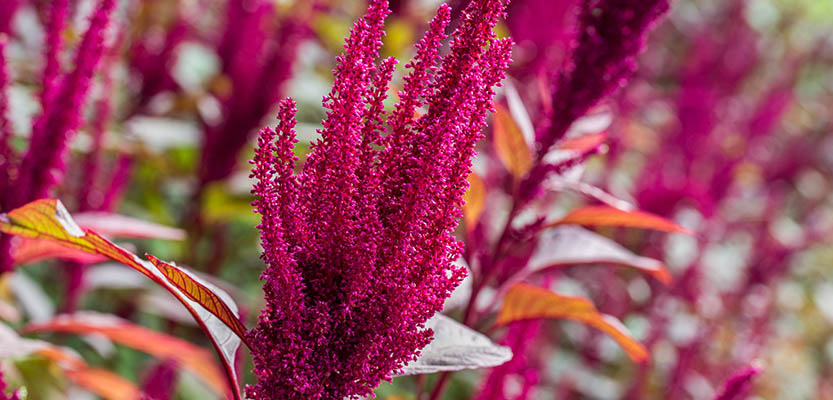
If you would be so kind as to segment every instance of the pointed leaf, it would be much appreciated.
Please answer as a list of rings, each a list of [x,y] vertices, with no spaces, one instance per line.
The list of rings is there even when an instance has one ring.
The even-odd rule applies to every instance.
[[[89,367],[84,360],[69,352],[55,346],[51,346],[37,351],[38,354],[58,364],[64,371],[69,380],[81,387],[107,400],[134,400],[139,398],[141,391],[130,381],[107,370]]]
[[[210,338],[216,350],[220,354],[235,397],[239,399],[238,383],[234,366],[234,357],[242,339],[245,343],[245,337],[240,334],[245,331],[236,315],[237,311],[236,306],[228,294],[180,267],[156,261],[158,265],[146,261],[105,239],[93,231],[85,231],[76,224],[60,201],[52,199],[41,199],[30,203],[0,216],[0,231],[10,234],[31,238],[48,239],[69,247],[108,257],[137,270],[172,293],[190,312]],[[187,292],[181,288],[189,288]]]
[[[607,138],[607,132],[600,132],[564,139],[557,144],[557,148],[563,150],[570,150],[582,154],[586,153],[593,150],[605,142]]]
[[[44,323],[32,324],[25,327],[24,331],[29,333],[46,331],[81,334],[99,334],[119,344],[145,352],[158,358],[175,360],[177,364],[189,370],[202,379],[218,394],[225,396],[229,394],[222,370],[215,364],[214,359],[210,352],[189,342],[137,325],[112,315],[90,312],[81,312],[70,315],[62,315]]]
[[[634,210],[628,211],[608,206],[589,206],[576,209],[567,214],[565,217],[549,225],[552,227],[562,225],[607,226],[635,228],[650,229],[667,232],[675,232],[689,234],[694,234],[689,230],[684,228],[669,220],[654,214],[642,211]]]
[[[608,264],[629,266],[644,271],[666,285],[671,282],[672,277],[663,263],[654,259],[636,255],[615,242],[603,236],[579,227],[566,225],[543,232],[540,236],[538,246],[529,261],[524,275],[519,275],[515,280],[522,280],[525,276],[547,268],[571,265],[590,264]]]
[[[44,239],[16,237],[12,241],[12,245],[11,252],[15,265],[21,266],[49,259],[61,259],[86,264],[93,264],[107,259],[99,255],[89,253],[78,249],[67,247],[53,241]]]
[[[512,351],[507,347],[495,344],[489,338],[442,314],[437,314],[426,322],[425,327],[434,330],[434,336],[431,342],[421,352],[418,358],[405,366],[396,376],[425,374],[443,371],[455,371],[465,369],[487,368],[497,366],[509,361],[512,357]]]
[[[631,359],[637,362],[645,362],[648,358],[648,353],[643,345],[633,338],[624,325],[612,316],[600,313],[589,300],[577,297],[562,296],[545,289],[522,283],[514,286],[508,291],[501,309],[495,322],[495,326],[501,326],[517,321],[540,319],[568,319],[580,322],[604,332],[617,342]]]
[[[484,209],[486,198],[486,187],[482,179],[475,173],[471,173],[468,178],[468,181],[470,186],[463,198],[465,203],[462,208],[466,229],[470,231],[475,227]]]
[[[518,180],[527,173],[533,164],[533,154],[521,130],[512,117],[511,113],[505,108],[499,104],[495,104],[493,139],[495,150],[499,158],[510,173]]]
[[[85,212],[72,215],[73,219],[81,228],[92,230],[108,237],[147,239],[176,240],[184,240],[186,235],[184,230],[154,223],[135,218],[112,213],[102,212]]]

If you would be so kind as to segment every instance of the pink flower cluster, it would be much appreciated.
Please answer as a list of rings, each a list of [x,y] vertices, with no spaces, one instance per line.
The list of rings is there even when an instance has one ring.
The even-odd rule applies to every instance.
[[[103,0],[99,2],[90,20],[89,26],[77,48],[73,62],[74,67],[71,71],[63,72],[58,58],[63,50],[63,40],[61,34],[65,26],[68,13],[68,1],[58,0],[51,4],[47,25],[45,64],[42,74],[41,106],[43,111],[34,121],[27,151],[21,155],[16,154],[11,145],[12,127],[5,118],[8,110],[6,95],[7,86],[10,82],[4,57],[0,57],[0,111],[0,164],[3,170],[0,177],[0,206],[6,210],[20,206],[30,201],[47,196],[51,190],[61,182],[66,168],[65,162],[68,141],[82,124],[83,113],[94,75],[98,69],[105,51],[105,33],[115,6],[114,0]],[[8,271],[11,267],[9,252],[9,236],[0,236],[0,271]]]
[[[383,104],[396,62],[392,57],[376,64],[388,8],[385,0],[374,0],[365,16],[353,26],[343,54],[339,57],[332,91],[323,99],[328,115],[300,175],[292,174],[297,158],[293,155],[295,103],[288,99],[281,104],[277,132],[265,127],[259,136],[252,176],[258,180],[254,188],[256,211],[262,215],[261,236],[267,267],[262,275],[267,304],[250,334],[258,383],[246,389],[249,397],[256,399],[294,398],[313,399],[343,399],[369,394],[376,385],[413,359],[431,339],[433,333],[422,324],[441,308],[444,300],[466,273],[453,264],[462,248],[452,235],[458,220],[475,147],[492,106],[493,87],[499,84],[510,61],[511,40],[498,38],[492,31],[505,9],[500,0],[480,0],[470,3],[451,41],[449,55],[438,56],[450,18],[450,8],[442,5],[419,45],[395,107],[388,115]]]

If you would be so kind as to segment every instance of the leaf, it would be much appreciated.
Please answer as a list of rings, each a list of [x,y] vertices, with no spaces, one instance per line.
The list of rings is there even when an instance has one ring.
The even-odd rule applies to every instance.
[[[31,324],[25,327],[24,331],[28,333],[48,331],[81,334],[99,334],[119,344],[148,353],[160,359],[168,359],[175,360],[177,364],[189,370],[202,379],[217,393],[225,397],[229,393],[225,381],[222,370],[215,364],[214,359],[210,352],[189,342],[137,325],[112,315],[90,312],[80,312],[70,315],[62,315],[43,323]]]
[[[493,139],[495,150],[499,158],[510,173],[517,179],[522,178],[529,170],[532,166],[533,162],[533,154],[521,130],[515,122],[508,110],[499,104],[495,104]]]
[[[77,262],[83,264],[93,264],[107,259],[98,255],[89,253],[75,248],[70,248],[50,240],[33,238],[16,237],[12,241],[12,245],[11,252],[15,265],[21,266],[49,259],[59,259]]]
[[[425,374],[444,371],[456,371],[464,369],[489,368],[503,364],[512,358],[512,351],[507,347],[495,344],[487,337],[444,315],[438,313],[424,324],[435,332],[432,340],[421,352],[418,358],[405,366],[396,376]]]
[[[86,212],[73,215],[73,219],[81,228],[92,230],[109,237],[148,239],[175,240],[184,240],[186,235],[184,230],[154,223],[135,218],[112,213],[102,212]]]
[[[689,234],[694,234],[690,230],[686,229],[671,221],[657,215],[643,211],[633,210],[628,211],[608,206],[602,205],[600,206],[589,206],[576,209],[567,214],[565,217],[549,225],[551,227],[562,225],[607,226],[635,228],[650,229],[667,232],[675,232]]]
[[[599,132],[571,138],[567,138],[559,142],[556,147],[562,150],[570,150],[582,154],[586,153],[593,150],[602,144],[607,138],[607,132]]]
[[[642,362],[648,360],[648,353],[644,346],[632,337],[625,326],[615,317],[600,313],[591,302],[585,298],[562,296],[545,289],[521,283],[512,287],[508,292],[495,322],[495,326],[502,326],[513,322],[538,319],[568,319],[580,322],[604,332],[616,341],[633,361]]]
[[[41,199],[27,204],[6,214],[0,215],[0,231],[29,238],[48,239],[69,247],[104,256],[126,265],[140,272],[172,293],[189,311],[208,335],[215,349],[221,357],[235,398],[239,399],[238,381],[234,367],[234,358],[241,341],[245,342],[245,329],[237,317],[236,306],[228,294],[180,267],[160,262],[154,258],[156,264],[146,261],[105,239],[93,231],[85,231],[76,224],[60,201],[53,199]]]
[[[69,352],[55,346],[50,346],[37,351],[38,354],[58,364],[64,371],[67,377],[74,383],[107,400],[134,400],[139,398],[141,391],[130,381],[107,370],[89,367],[84,360]]]
[[[544,232],[540,236],[538,245],[527,265],[525,276],[550,267],[583,264],[609,264],[629,266],[644,271],[666,285],[673,279],[663,263],[655,259],[639,256],[634,254],[617,243],[603,236],[579,227],[567,225],[558,227]],[[516,281],[523,280],[524,274],[515,277]]]
[[[84,360],[68,351],[49,343],[20,337],[16,332],[4,324],[0,324],[0,359],[19,358],[35,354],[39,355],[55,363],[62,368],[69,379],[78,385],[108,400],[134,400],[138,398],[140,392],[133,383],[109,371],[89,367]]]
[[[475,173],[471,173],[468,178],[468,181],[470,186],[463,198],[465,203],[462,208],[466,229],[470,231],[475,227],[484,209],[486,198],[486,188],[482,179]]]

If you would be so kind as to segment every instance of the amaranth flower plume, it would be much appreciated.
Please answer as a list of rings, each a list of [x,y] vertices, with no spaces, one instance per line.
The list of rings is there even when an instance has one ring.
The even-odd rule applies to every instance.
[[[394,111],[389,116],[382,107],[396,61],[391,58],[376,64],[388,8],[385,0],[373,0],[364,18],[355,23],[336,68],[333,90],[323,99],[328,115],[301,173],[294,176],[295,104],[291,99],[281,103],[277,133],[268,127],[261,131],[254,161],[256,211],[262,215],[261,236],[267,267],[262,275],[267,304],[249,338],[252,345],[257,384],[246,389],[253,399],[293,398],[338,400],[369,394],[376,385],[415,358],[433,335],[422,324],[442,307],[443,301],[466,273],[452,264],[462,247],[451,235],[458,220],[475,146],[492,105],[493,87],[499,85],[510,60],[511,40],[497,38],[493,30],[505,7],[499,0],[482,0],[471,3],[451,42],[449,55],[441,58],[438,53],[450,18],[450,8],[442,5],[419,45]]]

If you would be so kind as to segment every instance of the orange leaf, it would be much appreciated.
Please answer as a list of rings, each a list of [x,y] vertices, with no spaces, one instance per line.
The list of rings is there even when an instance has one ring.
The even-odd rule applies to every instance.
[[[110,315],[91,312],[82,312],[69,315],[61,315],[50,321],[28,325],[23,331],[28,332],[42,332],[46,331],[81,334],[97,334],[102,335],[115,342],[147,353],[161,359],[171,359],[201,378],[217,393],[224,397],[229,394],[222,370],[215,364],[214,359],[210,352],[189,342],[151,330],[114,316]]]
[[[529,170],[532,166],[533,162],[533,154],[526,141],[521,130],[510,114],[508,110],[499,104],[495,104],[496,110],[493,121],[493,140],[495,149],[499,158],[510,173],[517,179],[522,178]]]
[[[64,370],[67,377],[74,383],[107,400],[134,400],[139,398],[141,392],[132,382],[107,370],[89,367],[84,360],[55,346],[49,346],[37,351],[38,354],[56,363]]]
[[[669,220],[654,214],[638,210],[628,211],[604,205],[598,206],[589,206],[575,209],[564,217],[548,226],[569,225],[596,226],[607,226],[650,229],[667,232],[676,232],[688,234],[693,234],[693,232]]]
[[[572,138],[567,138],[558,143],[557,148],[564,150],[571,150],[583,154],[588,152],[594,149],[603,143],[607,138],[607,132],[598,132],[600,133],[588,134]]]
[[[70,248],[50,240],[19,237],[12,241],[12,258],[15,264],[20,266],[48,259],[59,259],[68,260],[85,264],[89,264],[99,262],[107,258],[77,249]]]
[[[204,284],[199,282],[196,277],[187,271],[162,261],[151,255],[146,254],[146,256],[151,262],[166,277],[169,282],[175,286],[192,300],[208,308],[212,313],[223,321],[227,321],[227,325],[241,338],[246,338],[246,328],[229,307],[215,292]]]
[[[486,188],[482,179],[476,174],[472,172],[468,177],[468,181],[470,186],[463,198],[464,202],[462,209],[467,230],[471,230],[475,227],[484,208],[486,197]]]
[[[234,359],[241,340],[245,343],[245,328],[236,316],[236,306],[228,294],[182,268],[169,264],[155,265],[116,245],[92,231],[83,229],[77,225],[60,201],[53,199],[43,199],[34,201],[0,216],[0,232],[30,238],[50,240],[68,247],[107,257],[137,270],[173,294],[187,309],[208,335],[215,349],[221,357],[235,398],[239,399],[238,381],[234,367]],[[184,292],[183,287],[192,288],[196,292]]]
[[[626,328],[615,317],[600,313],[590,301],[585,298],[562,296],[545,289],[521,283],[512,287],[507,293],[500,311],[495,322],[495,326],[501,326],[517,321],[536,319],[568,319],[580,322],[604,332],[616,341],[633,361],[642,362],[648,360],[648,353],[644,346],[632,337]]]

